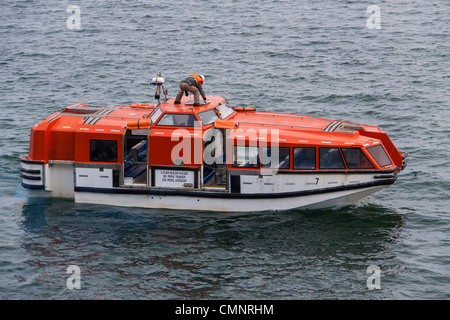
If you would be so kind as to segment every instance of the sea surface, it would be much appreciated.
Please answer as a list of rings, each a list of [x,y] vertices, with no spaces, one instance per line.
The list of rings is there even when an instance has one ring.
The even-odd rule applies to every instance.
[[[333,0],[236,1],[232,0],[176,1],[113,1],[1,0],[0,8],[0,299],[306,299],[450,299],[450,125],[450,2],[446,0],[337,1]],[[154,103],[154,89],[148,83],[159,72],[163,73],[170,98],[177,94],[177,83],[192,72],[206,76],[204,88],[207,94],[227,97],[233,106],[255,107],[259,110],[295,113],[379,126],[389,135],[398,148],[409,153],[409,163],[395,184],[354,205],[331,209],[235,214],[139,209],[95,205],[75,204],[72,200],[31,197],[21,186],[19,157],[28,153],[30,127],[74,102],[103,107],[110,104]],[[68,284],[72,264],[80,269],[80,288],[69,289]],[[378,11],[366,11],[370,5],[378,5],[380,20],[375,19]],[[368,278],[378,275],[367,270],[379,269],[379,283]],[[69,10],[74,5],[79,7],[79,25],[76,11]]]

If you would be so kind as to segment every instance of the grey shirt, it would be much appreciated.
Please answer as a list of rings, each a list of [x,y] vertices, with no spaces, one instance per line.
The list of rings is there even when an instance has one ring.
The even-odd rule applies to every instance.
[[[206,100],[206,96],[204,92],[201,84],[197,82],[197,80],[193,77],[189,77],[181,81],[182,82],[189,84],[188,85],[197,87],[200,93],[204,100]]]

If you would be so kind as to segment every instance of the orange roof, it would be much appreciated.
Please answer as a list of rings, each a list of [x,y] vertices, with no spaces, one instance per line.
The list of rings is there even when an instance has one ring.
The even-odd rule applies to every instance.
[[[251,139],[264,139],[264,134],[268,132],[266,139],[269,139],[270,133],[276,136],[280,144],[301,145],[307,144],[348,146],[353,145],[365,145],[370,138],[361,134],[365,129],[369,132],[383,132],[377,127],[353,124],[327,119],[301,115],[283,113],[254,111],[254,109],[236,108],[237,112],[225,120],[234,122],[233,135],[237,137],[244,136],[246,140]],[[174,98],[167,101],[156,107],[149,104],[134,104],[130,106],[108,106],[100,108],[77,104],[68,107],[61,112],[56,113],[49,117],[42,123],[36,126],[47,124],[51,130],[71,132],[83,131],[109,133],[121,133],[127,127],[127,123],[133,123],[141,118],[148,121],[154,109],[159,107],[164,113],[197,113],[212,109],[226,100],[219,96],[208,96],[210,103],[194,108],[188,97],[183,97],[180,104],[174,104]],[[355,126],[363,130],[361,131],[355,130]]]
[[[191,104],[185,104],[193,99],[188,97],[183,96],[181,100],[181,104],[174,104],[175,98],[173,98],[165,102],[160,105],[161,109],[165,112],[176,113],[197,113],[212,109],[219,105],[221,103],[225,101],[225,99],[219,96],[207,96],[207,98],[210,102],[201,106],[195,107]]]

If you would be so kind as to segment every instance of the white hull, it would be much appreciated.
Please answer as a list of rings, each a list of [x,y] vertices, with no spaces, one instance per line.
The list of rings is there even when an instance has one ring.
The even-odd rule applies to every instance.
[[[320,208],[345,205],[359,200],[385,187],[385,185],[356,189],[331,192],[309,195],[296,196],[292,197],[268,198],[220,198],[164,195],[126,194],[82,192],[75,192],[75,202],[80,203],[101,204],[128,207],[163,208],[185,210],[233,212],[255,212],[268,211],[287,210],[297,208]]]
[[[396,173],[380,174],[376,173],[364,174],[359,172],[344,174],[339,173],[333,174],[318,173],[306,174],[285,174],[265,176],[251,175],[240,175],[237,193],[205,187],[201,189],[187,188],[150,188],[146,186],[131,186],[113,187],[112,169],[86,168],[74,168],[73,163],[60,162],[54,162],[49,165],[37,164],[29,164],[23,168],[27,171],[23,181],[27,184],[39,187],[44,190],[30,190],[30,194],[58,197],[74,198],[76,203],[84,203],[110,205],[126,207],[161,208],[184,210],[234,212],[252,212],[288,210],[296,208],[320,208],[347,205],[364,198],[373,193],[382,189],[395,181]]]

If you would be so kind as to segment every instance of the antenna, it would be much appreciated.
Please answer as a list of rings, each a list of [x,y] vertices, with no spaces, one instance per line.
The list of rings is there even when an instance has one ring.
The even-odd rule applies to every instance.
[[[164,78],[162,77],[162,73],[158,73],[156,77],[152,79],[151,84],[152,85],[156,86],[155,91],[155,99],[158,100],[158,105],[160,105],[161,104],[160,99],[161,89],[166,101],[168,100],[167,95],[168,91],[164,88]]]

